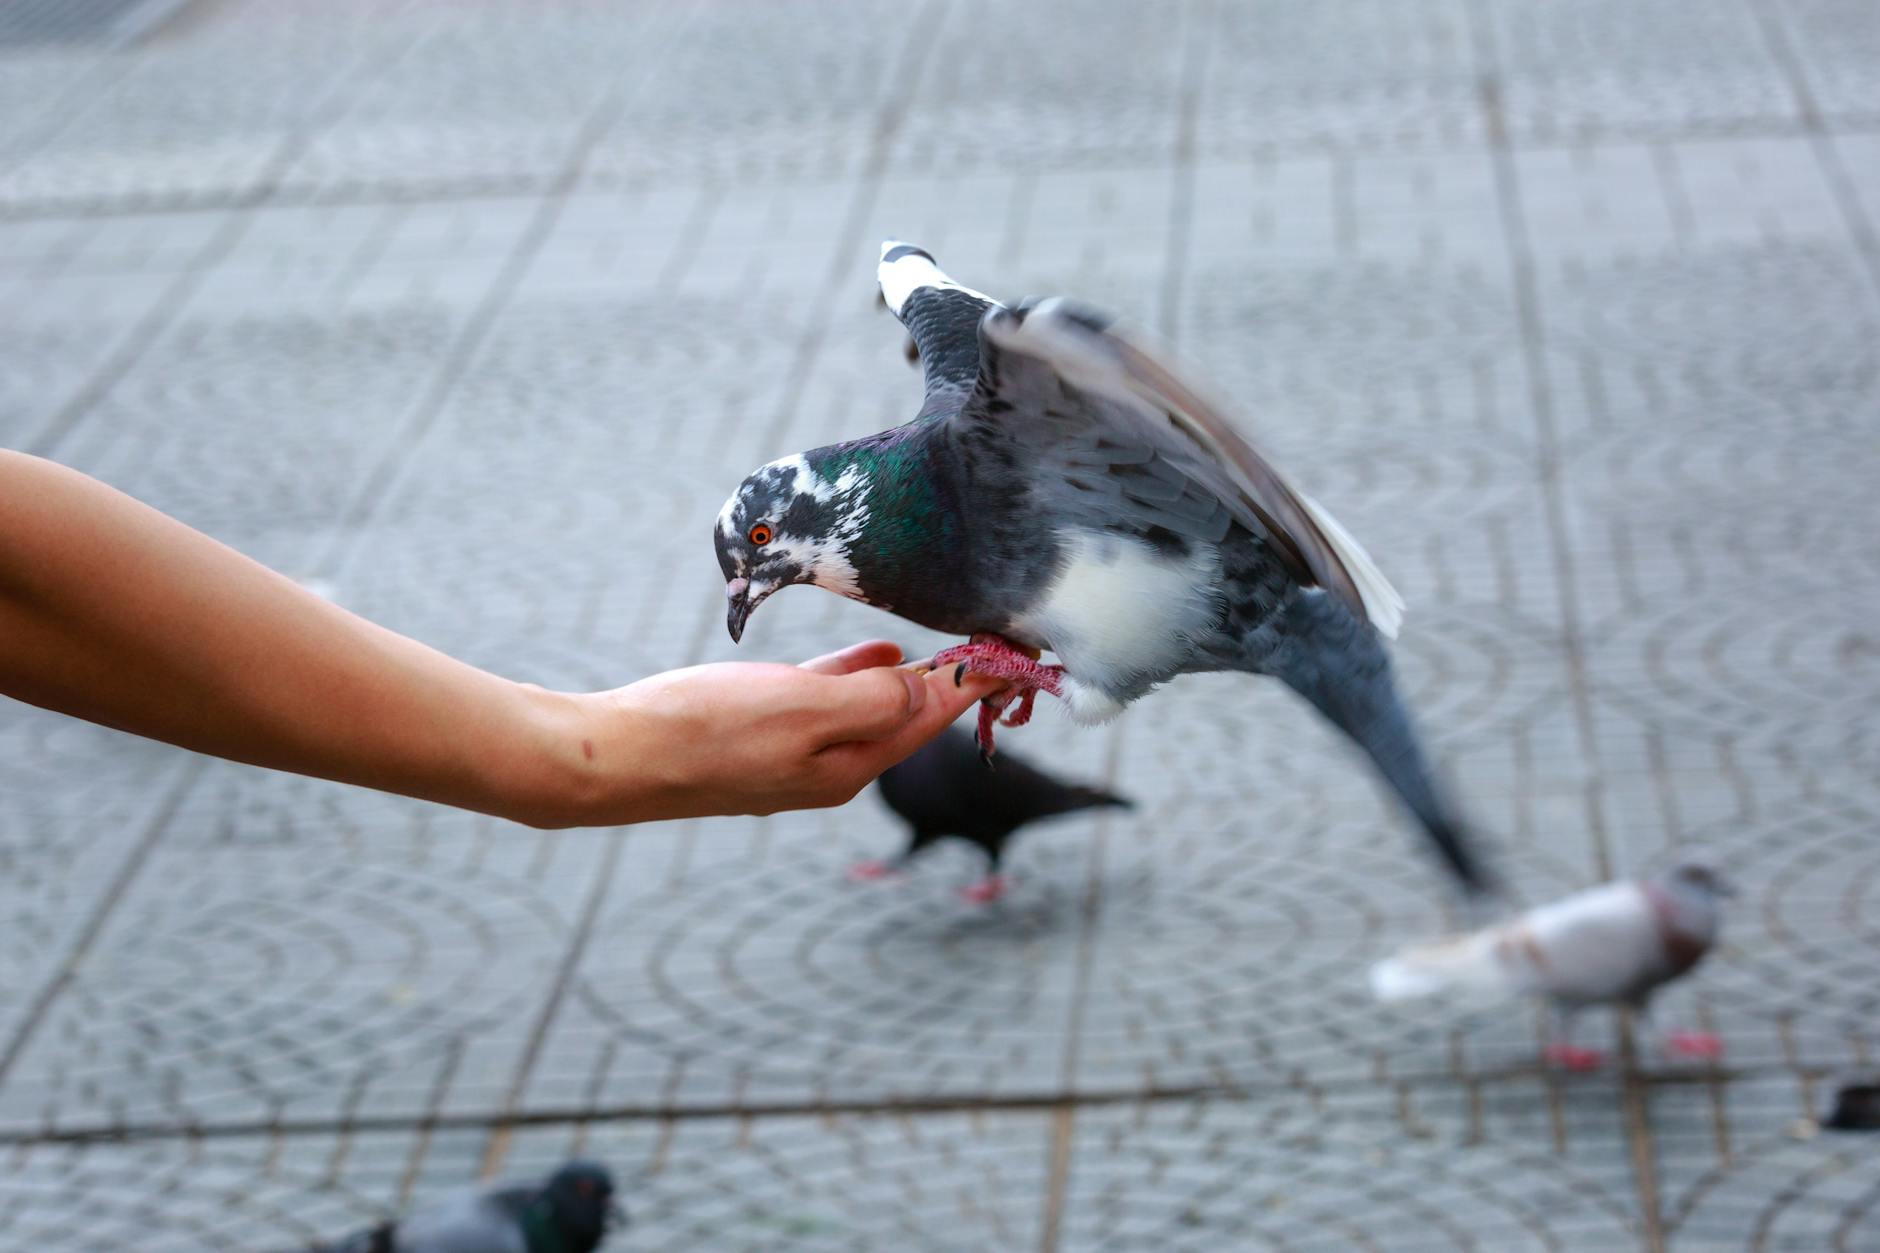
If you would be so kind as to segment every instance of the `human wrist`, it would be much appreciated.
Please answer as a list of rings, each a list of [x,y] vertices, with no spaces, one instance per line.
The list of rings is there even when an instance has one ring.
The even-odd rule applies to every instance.
[[[603,824],[596,816],[604,807],[606,774],[602,765],[592,695],[554,691],[527,684],[513,684],[510,698],[512,710],[506,743],[491,763],[487,787],[493,799],[491,809],[506,818],[541,829]]]

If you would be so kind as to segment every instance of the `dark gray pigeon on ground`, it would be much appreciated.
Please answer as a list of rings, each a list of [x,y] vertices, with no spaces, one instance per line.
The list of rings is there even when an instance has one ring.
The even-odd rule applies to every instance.
[[[876,783],[883,800],[909,826],[909,840],[903,852],[889,861],[863,862],[850,869],[852,879],[880,879],[905,868],[911,860],[943,838],[955,837],[976,845],[987,854],[987,876],[962,890],[963,897],[977,904],[997,900],[1011,885],[1002,871],[1003,854],[1012,835],[1032,822],[1095,808],[1133,806],[1131,801],[1096,787],[1064,782],[1007,753],[1000,756],[997,770],[987,770],[970,735],[951,728],[904,761],[885,772]]]
[[[1579,1009],[1598,1004],[1630,1005],[1642,1027],[1663,1053],[1710,1058],[1720,1056],[1721,1044],[1712,1036],[1687,1031],[1662,1035],[1649,1011],[1655,990],[1687,973],[1711,950],[1721,925],[1721,900],[1734,892],[1709,866],[1687,860],[1650,880],[1614,882],[1565,897],[1488,928],[1411,949],[1372,968],[1371,984],[1379,999],[1390,1002],[1426,997],[1491,1000],[1527,994],[1544,998],[1554,1013],[1555,1029],[1546,1055],[1568,1069],[1592,1069],[1604,1063],[1599,1052],[1572,1045],[1572,1026]]]
[[[544,1184],[470,1191],[331,1245],[319,1247],[315,1253],[590,1253],[601,1246],[610,1228],[625,1219],[614,1199],[613,1181],[604,1166],[574,1160],[559,1168]]]
[[[1840,1131],[1880,1131],[1880,1083],[1858,1083],[1842,1087],[1836,1093],[1833,1105],[1822,1125],[1826,1129]]]
[[[917,343],[927,395],[914,421],[883,433],[782,457],[752,472],[722,508],[714,534],[726,584],[728,630],[737,640],[755,608],[782,587],[810,583],[972,642],[937,654],[934,664],[965,666],[1014,681],[980,710],[980,747],[990,755],[994,721],[1022,725],[1038,690],[1061,696],[1078,722],[1102,722],[1161,683],[1186,672],[1239,671],[1276,675],[1364,748],[1464,884],[1481,889],[1488,880],[1432,774],[1393,683],[1383,639],[1396,633],[1402,602],[1360,546],[1324,509],[1297,490],[1166,366],[1094,313],[1057,299],[1008,308],[947,278],[923,249],[893,241],[884,246],[878,275],[883,296]],[[1044,648],[1061,664],[1039,664]]]

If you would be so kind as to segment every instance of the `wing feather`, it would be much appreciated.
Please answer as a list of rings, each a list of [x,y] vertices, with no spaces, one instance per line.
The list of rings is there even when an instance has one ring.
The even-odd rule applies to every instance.
[[[1230,498],[1229,506],[1244,521],[1255,521],[1278,544],[1304,582],[1320,586],[1340,598],[1387,637],[1395,638],[1405,603],[1361,545],[1325,509],[1300,491],[1244,438],[1226,418],[1141,345],[1113,329],[1098,316],[1059,300],[1049,300],[1018,310],[989,308],[980,324],[981,368],[976,398],[989,400],[1001,385],[997,371],[987,370],[988,348],[1035,361],[1071,389],[1109,401],[1081,414],[1093,440],[1079,445],[1104,453],[1110,467],[1144,464],[1178,472],[1184,490],[1170,494],[1171,478],[1159,472],[1128,478],[1121,488],[1126,497],[1172,511],[1191,498],[1197,472]],[[1064,422],[1072,416],[1059,412],[1051,415]]]

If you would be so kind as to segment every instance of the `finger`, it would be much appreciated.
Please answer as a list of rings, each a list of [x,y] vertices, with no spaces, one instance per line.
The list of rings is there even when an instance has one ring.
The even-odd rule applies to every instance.
[[[925,676],[926,700],[922,707],[891,732],[872,740],[835,744],[820,754],[837,760],[844,770],[856,770],[862,783],[913,754],[985,697],[1002,690],[1007,684],[1003,680],[979,674],[967,674],[956,687],[951,668]]]
[[[887,640],[870,640],[801,663],[800,668],[822,674],[843,675],[872,668],[898,664],[903,654],[899,646]]]
[[[895,666],[882,666],[850,674],[819,684],[823,704],[817,738],[822,746],[846,742],[879,740],[900,730],[931,701],[930,686],[922,677]]]

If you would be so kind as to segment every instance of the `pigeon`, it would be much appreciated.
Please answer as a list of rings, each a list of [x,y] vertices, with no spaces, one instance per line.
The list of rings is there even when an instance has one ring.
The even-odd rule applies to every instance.
[[[601,1246],[610,1227],[624,1221],[624,1215],[613,1199],[614,1185],[607,1169],[591,1162],[571,1161],[557,1170],[543,1185],[508,1187],[464,1194],[328,1246],[320,1246],[314,1253],[590,1253]]]
[[[1497,999],[1524,994],[1547,998],[1556,1026],[1546,1052],[1548,1060],[1572,1070],[1595,1069],[1605,1061],[1599,1051],[1574,1047],[1571,1028],[1578,1011],[1591,1004],[1627,1004],[1659,1049],[1666,1054],[1717,1058],[1722,1048],[1714,1036],[1688,1031],[1661,1036],[1648,1008],[1657,988],[1688,973],[1713,946],[1721,923],[1721,900],[1735,893],[1719,875],[1700,862],[1684,861],[1650,880],[1614,882],[1568,896],[1491,927],[1409,950],[1376,965],[1371,972],[1372,990],[1385,1003],[1442,994],[1467,999]]]
[[[963,898],[978,905],[998,900],[1011,886],[1001,867],[1005,847],[1015,832],[1033,821],[1095,808],[1132,808],[1133,802],[1097,787],[1065,783],[1008,753],[1001,756],[998,770],[985,770],[970,736],[951,728],[904,761],[885,772],[876,783],[883,800],[909,826],[909,840],[903,852],[891,860],[863,862],[850,869],[851,879],[877,880],[903,869],[911,860],[943,838],[958,837],[984,850],[989,862],[987,876],[962,890]]]
[[[1859,1083],[1841,1087],[1836,1094],[1834,1104],[1827,1117],[1820,1125],[1826,1129],[1840,1131],[1880,1131],[1880,1083]]]
[[[969,641],[931,660],[1006,678],[1010,685],[981,706],[978,739],[989,758],[994,725],[1023,725],[1040,690],[1063,698],[1074,721],[1098,724],[1168,679],[1189,672],[1240,671],[1277,676],[1366,751],[1466,887],[1486,890],[1490,881],[1433,776],[1394,684],[1384,639],[1395,635],[1403,602],[1361,547],[1320,505],[1296,489],[1166,366],[1096,313],[1058,298],[1008,307],[947,277],[926,250],[893,240],[883,245],[878,276],[883,299],[916,342],[926,398],[911,422],[885,432],[781,457],[749,474],[717,515],[713,539],[726,586],[728,631],[738,641],[757,606],[784,587],[809,583]]]

